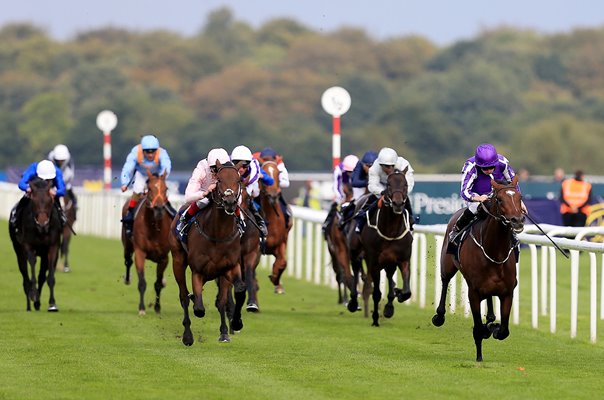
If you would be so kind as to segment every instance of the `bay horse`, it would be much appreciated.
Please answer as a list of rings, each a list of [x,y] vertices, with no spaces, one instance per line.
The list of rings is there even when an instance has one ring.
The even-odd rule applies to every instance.
[[[353,254],[358,254],[360,245],[367,268],[367,273],[373,285],[372,297],[373,301],[372,326],[379,326],[379,314],[378,309],[382,294],[380,290],[380,277],[381,269],[385,270],[388,282],[387,302],[384,307],[383,316],[390,319],[394,314],[393,299],[397,298],[398,302],[403,302],[411,298],[410,281],[410,262],[413,237],[410,228],[409,215],[404,206],[408,196],[408,189],[406,177],[407,167],[402,171],[396,170],[388,175],[386,187],[378,201],[377,211],[372,217],[367,212],[365,217],[367,221],[360,233],[360,243],[350,242]],[[395,288],[394,274],[398,268],[401,274],[403,282],[403,289]],[[362,207],[362,201],[356,208]],[[351,307],[349,302],[349,311],[353,311]]]
[[[280,172],[275,161],[270,160],[262,162],[262,168],[267,174],[273,178],[274,183],[269,186],[260,181],[260,196],[261,212],[267,224],[268,235],[266,241],[264,253],[273,255],[275,258],[272,268],[272,272],[269,278],[275,288],[275,293],[280,294],[285,293],[280,279],[287,266],[286,252],[287,246],[288,234],[293,224],[293,220],[290,218],[286,226],[286,219],[280,205],[281,189],[279,183],[279,176]]]
[[[40,310],[40,298],[43,285],[47,280],[50,293],[48,311],[53,313],[58,311],[54,295],[55,275],[62,229],[59,213],[54,203],[54,195],[50,192],[54,185],[51,181],[35,178],[29,182],[31,190],[29,197],[19,200],[25,203],[14,225],[9,224],[9,233],[17,259],[19,269],[23,279],[23,289],[26,296],[26,310],[31,312],[31,301],[36,311]],[[40,260],[40,268],[36,283],[36,263],[38,256]],[[31,276],[28,270],[28,264],[31,271]]]
[[[144,315],[146,311],[144,296],[147,284],[145,277],[145,260],[151,260],[157,264],[156,273],[156,279],[154,285],[156,297],[155,298],[154,309],[157,314],[161,312],[160,297],[161,291],[165,285],[164,278],[164,273],[168,263],[168,256],[170,249],[168,238],[172,219],[167,209],[168,199],[166,181],[166,171],[162,175],[152,174],[148,170],[147,192],[140,200],[135,213],[133,225],[133,232],[131,237],[127,236],[124,225],[122,229],[122,240],[126,270],[124,281],[126,285],[130,285],[130,269],[133,263],[133,255],[138,278],[139,302],[138,309],[140,315]],[[123,205],[122,216],[127,214],[129,200]]]
[[[241,239],[237,219],[238,202],[242,191],[239,172],[240,163],[234,166],[230,162],[222,164],[217,160],[216,186],[209,196],[211,203],[195,216],[185,238],[187,252],[173,231],[179,218],[174,219],[170,230],[169,239],[172,255],[174,275],[179,287],[179,296],[184,315],[183,321],[184,331],[182,338],[183,344],[190,346],[194,342],[188,310],[189,302],[193,300],[193,310],[195,317],[204,318],[206,310],[203,303],[202,292],[205,283],[212,280],[218,280],[218,295],[215,303],[221,318],[219,342],[230,342],[226,318],[227,301],[231,285],[234,287],[235,306],[230,323],[231,332],[242,330],[241,310],[245,301],[245,284],[242,279],[241,264]],[[186,282],[186,269],[188,265],[191,270],[192,292],[190,295]]]
[[[61,245],[60,246],[60,255],[63,259],[63,272],[70,272],[70,268],[68,259],[69,251],[69,247],[71,240],[72,235],[74,234],[73,227],[77,217],[77,212],[73,196],[74,196],[70,189],[68,190],[64,198],[65,202],[64,208],[64,212],[67,220],[65,225],[63,228]]]
[[[476,348],[476,361],[482,361],[482,341],[492,336],[499,340],[503,340],[509,336],[509,321],[514,289],[517,284],[516,257],[515,250],[518,245],[513,234],[523,231],[525,217],[522,211],[521,195],[517,189],[518,178],[514,177],[510,184],[491,181],[492,191],[488,200],[481,204],[482,210],[486,216],[468,228],[467,240],[461,242],[456,254],[447,254],[448,235],[464,209],[458,210],[449,221],[441,254],[441,270],[442,290],[439,304],[432,319],[433,324],[438,327],[445,323],[445,303],[449,283],[459,269],[467,283],[469,301],[474,323],[473,336]],[[497,296],[500,300],[501,322],[495,323],[492,296]],[[487,299],[487,308],[486,323],[483,324],[480,306],[481,301]]]
[[[246,285],[247,297],[246,311],[251,312],[258,312],[260,311],[257,293],[259,289],[258,282],[256,276],[256,269],[260,261],[261,256],[260,241],[260,235],[259,230],[256,226],[256,222],[254,217],[249,210],[249,201],[252,201],[249,196],[246,190],[242,190],[242,197],[241,210],[246,218],[246,227],[241,239],[241,263],[243,278]]]

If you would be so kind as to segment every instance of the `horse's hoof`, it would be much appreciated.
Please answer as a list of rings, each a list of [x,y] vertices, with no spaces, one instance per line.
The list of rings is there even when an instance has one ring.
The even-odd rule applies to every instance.
[[[182,340],[183,344],[187,346],[191,346],[194,342],[194,340],[193,336],[191,332],[185,332],[183,335]]]
[[[161,305],[159,304],[155,304],[154,307],[154,311],[157,313],[155,314],[160,314],[161,312]]]
[[[241,319],[236,320],[232,321],[231,322],[231,329],[235,332],[240,332],[243,328],[243,323]]]
[[[276,283],[272,275],[269,275],[268,277],[271,282],[273,285],[277,285],[278,283],[277,281]]]
[[[41,310],[40,309],[40,305],[41,305],[40,301],[34,301],[34,309],[37,311]]]
[[[57,312],[59,311],[58,307],[54,304],[50,305],[49,304],[48,311],[49,312]]]
[[[383,316],[386,318],[391,318],[394,314],[394,306],[391,304],[386,304],[384,307]]]
[[[407,292],[405,293],[401,291],[400,290],[397,294],[397,299],[399,303],[402,303],[407,300],[411,298],[411,292]]]
[[[372,324],[372,326],[377,327],[379,327],[380,326],[378,322],[376,321],[375,320]]]
[[[260,311],[258,305],[254,303],[249,303],[246,308],[247,313],[248,312],[251,312],[256,313]]]
[[[280,283],[279,285],[275,286],[274,292],[277,294],[284,294],[285,292],[283,287]]]
[[[138,314],[139,316],[143,316],[146,315],[146,311],[143,309],[141,310],[139,310]]]
[[[349,312],[355,312],[359,310],[360,310],[358,303],[359,302],[355,299],[351,299],[347,305],[347,308]]]
[[[221,334],[218,340],[221,343],[228,343],[230,342],[230,338],[228,334]]]
[[[435,314],[432,318],[432,322],[434,326],[439,327],[443,325],[445,321],[445,316],[440,314]]]
[[[205,315],[205,309],[195,309],[194,307],[194,315],[199,318],[203,318]]]
[[[63,271],[65,273],[67,273],[71,271],[69,267],[68,266],[64,266]]]
[[[131,283],[129,279],[124,279],[124,284],[126,285],[130,285],[130,283]]]

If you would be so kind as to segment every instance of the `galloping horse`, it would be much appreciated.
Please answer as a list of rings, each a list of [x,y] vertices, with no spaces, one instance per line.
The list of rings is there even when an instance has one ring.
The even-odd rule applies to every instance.
[[[63,228],[61,245],[60,246],[60,254],[63,259],[63,272],[69,272],[70,270],[68,258],[69,246],[73,232],[73,225],[76,219],[76,215],[77,211],[74,203],[74,199],[70,196],[71,191],[67,191],[67,193],[64,198],[65,202],[64,210],[67,220],[65,225]]]
[[[246,286],[248,298],[246,308],[247,312],[256,312],[260,311],[257,298],[258,284],[256,276],[256,269],[261,257],[259,229],[255,225],[256,223],[253,215],[248,210],[248,201],[250,201],[247,192],[243,189],[242,198],[241,211],[246,215],[246,227],[241,240],[241,264],[243,276]]]
[[[160,293],[164,286],[164,272],[167,266],[170,247],[167,239],[172,220],[166,208],[168,203],[167,188],[165,179],[166,173],[159,176],[148,173],[148,189],[146,194],[139,202],[134,218],[132,238],[127,235],[124,227],[122,227],[122,240],[124,251],[124,257],[126,269],[125,284],[130,284],[130,269],[133,263],[132,255],[134,254],[134,262],[138,276],[138,288],[140,296],[139,303],[139,315],[145,315],[144,294],[147,286],[144,271],[146,259],[157,263],[156,278],[154,285],[156,296],[154,307],[156,313],[161,312],[160,299]],[[123,205],[122,216],[127,213],[128,201]]]
[[[513,234],[523,230],[525,217],[522,211],[521,196],[516,188],[518,178],[514,177],[511,184],[502,184],[491,180],[492,191],[489,200],[482,204],[486,217],[472,225],[468,231],[468,239],[460,244],[457,254],[447,254],[448,235],[463,209],[454,214],[449,222],[441,254],[441,271],[442,289],[440,301],[432,321],[435,326],[442,326],[445,321],[445,305],[448,285],[459,269],[467,283],[469,300],[474,322],[473,335],[476,348],[476,361],[482,361],[482,339],[488,339],[492,334],[495,339],[503,340],[509,336],[509,321],[514,289],[517,283],[516,272],[516,256],[513,251],[518,247]],[[492,296],[498,296],[501,304],[501,324],[495,324]],[[480,307],[481,301],[487,299],[487,309],[486,324],[483,324]]]
[[[293,220],[289,219],[287,226],[285,216],[281,208],[280,203],[281,189],[279,185],[279,172],[277,163],[273,161],[265,161],[262,165],[262,169],[268,173],[274,180],[273,185],[268,186],[260,181],[260,195],[261,211],[267,224],[268,234],[265,247],[265,254],[272,254],[275,258],[272,269],[272,273],[269,278],[275,287],[275,293],[281,294],[284,293],[280,278],[287,266],[286,254],[288,234],[293,224]]]
[[[21,199],[27,203],[23,207],[20,217],[14,225],[9,224],[9,233],[17,258],[18,264],[23,280],[23,289],[25,293],[27,302],[27,311],[31,310],[31,301],[33,301],[35,310],[40,310],[40,298],[42,287],[47,279],[50,293],[48,311],[53,312],[58,311],[54,296],[55,274],[62,229],[59,215],[54,203],[54,198],[50,191],[52,187],[52,182],[36,178],[29,182],[31,190],[29,199]],[[40,257],[40,268],[36,285],[35,269],[37,257]],[[31,272],[31,277],[28,271],[28,262]]]
[[[183,324],[184,328],[182,342],[189,347],[194,342],[188,310],[189,302],[193,301],[193,314],[200,318],[206,315],[202,295],[202,290],[205,283],[217,279],[219,289],[216,303],[221,319],[219,342],[230,342],[226,320],[227,299],[230,287],[234,285],[235,299],[235,307],[230,324],[231,331],[238,331],[242,329],[241,311],[245,298],[245,284],[242,279],[241,266],[241,244],[236,212],[241,191],[240,176],[238,172],[239,165],[233,166],[230,162],[222,165],[217,161],[217,180],[216,187],[210,194],[211,203],[193,218],[193,226],[188,231],[185,239],[188,250],[188,254],[174,233],[177,217],[173,221],[169,237],[172,254],[174,275],[179,287],[179,299],[184,312]],[[189,294],[186,282],[186,267],[190,265],[193,293]]]
[[[374,216],[370,217],[368,212],[366,215],[367,221],[360,234],[360,242],[369,275],[373,284],[373,299],[372,326],[378,326],[379,315],[378,308],[382,295],[380,288],[380,272],[384,268],[388,281],[388,288],[387,303],[384,307],[383,316],[390,319],[394,314],[393,299],[397,298],[399,302],[403,302],[410,298],[411,294],[409,282],[410,274],[409,266],[410,262],[413,237],[410,228],[409,216],[405,209],[405,204],[408,194],[407,180],[405,176],[407,168],[402,171],[396,170],[387,177],[386,187],[378,203],[378,209]],[[396,288],[393,277],[398,267],[403,280],[403,289]],[[358,247],[350,249],[355,253],[359,253]],[[348,310],[352,312],[351,306],[349,302]],[[352,242],[351,247],[356,246]],[[363,206],[359,203],[358,208]]]

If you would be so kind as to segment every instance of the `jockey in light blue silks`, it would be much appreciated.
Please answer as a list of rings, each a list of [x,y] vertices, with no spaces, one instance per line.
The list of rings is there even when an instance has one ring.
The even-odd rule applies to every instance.
[[[514,171],[506,157],[497,153],[496,148],[491,144],[480,144],[475,151],[475,155],[467,159],[464,164],[462,170],[462,178],[460,195],[467,205],[467,207],[458,219],[455,224],[449,235],[449,242],[455,246],[459,245],[459,234],[474,218],[478,211],[480,204],[489,198],[488,195],[492,192],[491,180],[511,182],[515,175]],[[522,205],[523,210],[526,214],[526,208],[523,202]]]
[[[125,192],[131,185],[133,193],[128,206],[128,210],[126,216],[122,219],[128,236],[132,235],[132,229],[134,218],[134,210],[142,194],[146,189],[148,176],[147,172],[154,174],[161,175],[165,172],[167,177],[171,171],[171,160],[167,151],[159,146],[159,140],[153,135],[146,135],[141,138],[141,143],[133,147],[127,157],[121,173],[121,191]],[[175,211],[168,201],[168,210],[173,218]]]

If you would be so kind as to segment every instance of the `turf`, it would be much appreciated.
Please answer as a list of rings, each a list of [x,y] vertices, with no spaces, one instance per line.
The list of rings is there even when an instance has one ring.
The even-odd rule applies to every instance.
[[[214,284],[207,284],[204,299],[208,311],[205,318],[193,320],[194,346],[186,347],[181,343],[182,313],[177,297],[177,287],[169,267],[166,277],[167,285],[162,294],[162,314],[157,316],[150,306],[146,316],[138,316],[136,278],[130,287],[123,284],[124,269],[119,241],[80,236],[73,238],[70,263],[73,272],[58,274],[56,289],[58,313],[47,313],[48,288],[42,294],[42,311],[26,312],[20,276],[9,239],[6,233],[0,243],[0,256],[3,261],[0,270],[0,399],[259,399],[465,399],[476,396],[512,399],[591,399],[600,397],[604,372],[604,345],[589,343],[582,324],[583,334],[575,340],[568,339],[568,332],[548,333],[545,319],[540,330],[530,329],[528,313],[523,312],[521,325],[511,325],[511,336],[504,341],[488,340],[483,343],[484,362],[476,363],[470,320],[458,315],[448,315],[445,325],[439,329],[432,326],[433,304],[422,310],[416,305],[396,304],[394,318],[381,320],[381,326],[376,328],[359,313],[352,314],[336,303],[337,294],[334,290],[285,277],[285,295],[273,295],[265,270],[259,270],[261,314],[243,314],[244,329],[226,344],[218,343],[219,318],[212,303],[216,292]],[[155,267],[148,262],[146,270],[148,288],[146,302],[151,304]],[[523,308],[528,311],[529,298],[524,295]],[[0,221],[0,228],[7,232],[6,221]],[[530,285],[528,272],[522,285]],[[561,329],[567,321],[559,321]]]

